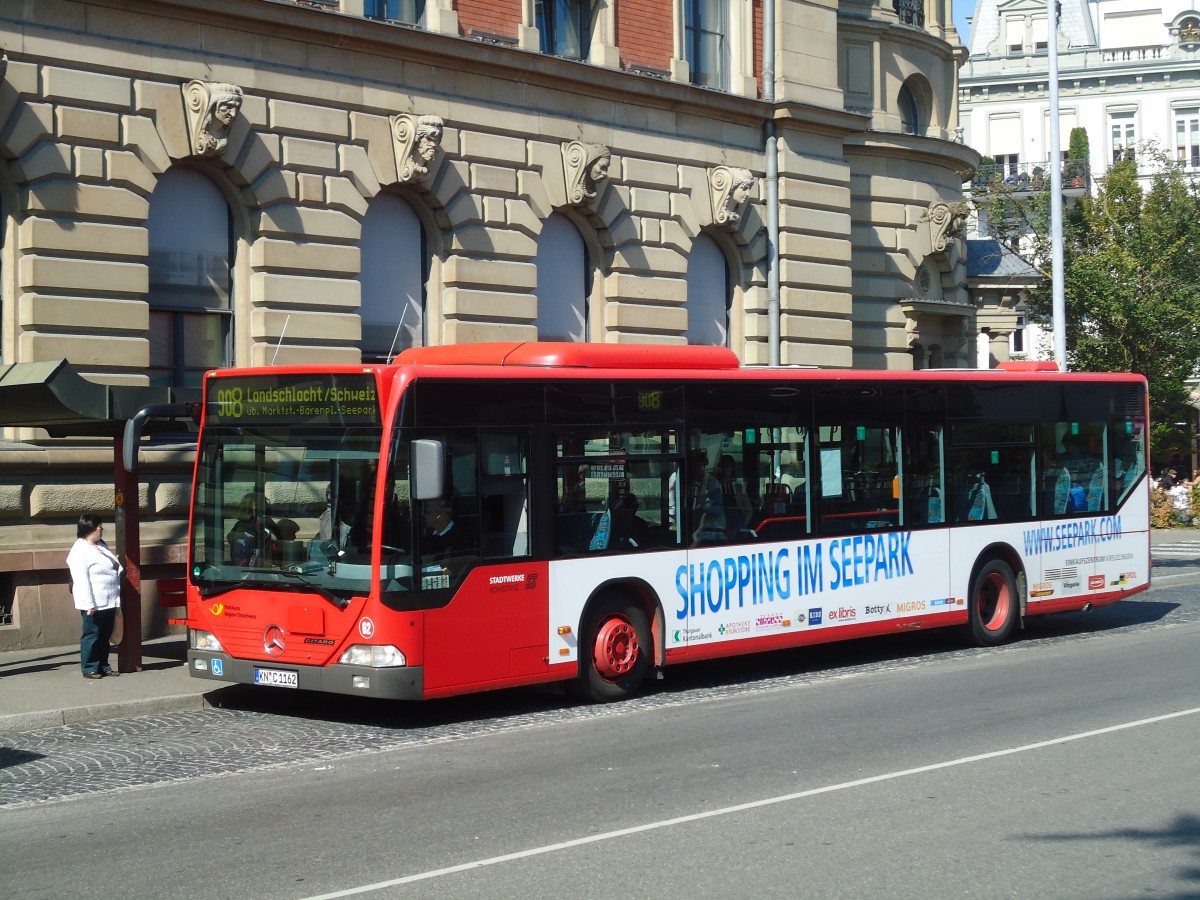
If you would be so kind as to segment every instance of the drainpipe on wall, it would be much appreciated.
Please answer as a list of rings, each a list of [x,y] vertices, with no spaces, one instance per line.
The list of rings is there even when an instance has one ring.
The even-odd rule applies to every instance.
[[[776,21],[774,0],[764,0],[763,13],[763,96],[770,105],[764,131],[765,143],[764,152],[766,168],[768,246],[767,250],[768,282],[768,320],[769,365],[778,366],[781,362],[779,240],[779,181],[777,143],[774,116],[775,86],[774,81]]]

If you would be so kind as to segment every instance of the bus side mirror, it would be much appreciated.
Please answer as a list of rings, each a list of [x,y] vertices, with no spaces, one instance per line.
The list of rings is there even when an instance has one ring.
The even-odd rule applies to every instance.
[[[418,501],[438,498],[442,495],[444,482],[444,447],[441,441],[429,439],[417,439],[411,443],[411,494],[413,499]]]

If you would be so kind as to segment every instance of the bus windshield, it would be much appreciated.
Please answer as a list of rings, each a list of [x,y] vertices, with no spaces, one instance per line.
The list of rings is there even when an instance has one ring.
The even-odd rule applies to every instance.
[[[291,384],[276,376],[262,376],[210,390],[207,426],[200,442],[191,539],[192,577],[205,597],[240,587],[314,593],[343,608],[351,595],[368,594],[372,587],[371,559],[375,498],[382,431],[373,382],[346,387],[347,376],[321,384]],[[388,545],[386,565],[392,590],[404,590],[411,582],[411,561],[403,549]],[[340,398],[362,394],[370,401],[357,408],[310,400],[319,393]]]

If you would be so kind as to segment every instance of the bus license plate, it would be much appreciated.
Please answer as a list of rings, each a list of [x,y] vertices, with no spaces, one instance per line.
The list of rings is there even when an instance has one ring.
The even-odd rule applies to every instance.
[[[254,684],[261,685],[288,688],[298,688],[298,672],[293,671],[261,668],[255,667],[254,672]]]

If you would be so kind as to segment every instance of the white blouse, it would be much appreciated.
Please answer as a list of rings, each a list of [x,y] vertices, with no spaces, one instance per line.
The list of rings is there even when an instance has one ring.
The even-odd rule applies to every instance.
[[[66,558],[72,582],[72,595],[75,607],[80,610],[120,608],[121,599],[121,575],[123,571],[118,560],[103,539],[93,544],[82,538],[78,538]]]

